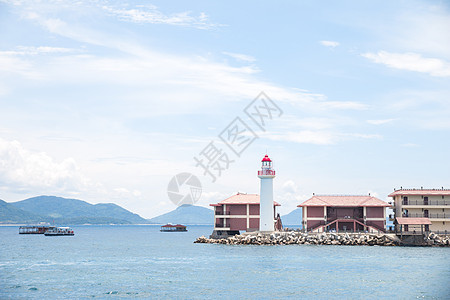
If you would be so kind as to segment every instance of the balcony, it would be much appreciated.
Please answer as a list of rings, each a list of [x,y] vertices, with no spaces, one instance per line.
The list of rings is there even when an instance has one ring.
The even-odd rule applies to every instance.
[[[450,204],[450,200],[444,199],[440,200],[406,200],[408,201],[403,200],[402,202],[402,206],[414,205],[421,206],[449,206]]]
[[[275,171],[273,170],[262,170],[258,171],[258,176],[267,175],[271,176],[275,176]]]
[[[409,213],[406,215],[401,216],[403,217],[420,218],[439,219],[450,219],[450,213],[413,213]]]

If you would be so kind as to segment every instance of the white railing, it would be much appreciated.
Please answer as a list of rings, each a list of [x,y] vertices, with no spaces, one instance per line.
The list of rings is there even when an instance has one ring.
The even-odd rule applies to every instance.
[[[275,175],[275,171],[273,170],[260,170],[259,172],[258,170],[258,175]]]

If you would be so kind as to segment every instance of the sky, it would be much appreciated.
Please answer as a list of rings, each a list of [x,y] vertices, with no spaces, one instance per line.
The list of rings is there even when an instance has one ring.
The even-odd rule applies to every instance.
[[[373,195],[386,201],[394,188],[450,188],[450,3],[446,1],[274,1],[28,1],[0,0],[0,199],[13,202],[40,195],[51,195],[80,199],[93,203],[115,203],[148,219],[177,208],[168,196],[168,184],[179,173],[193,174],[201,181],[202,193],[196,204],[207,207],[238,192],[259,193],[258,171],[265,153],[272,157],[277,176],[274,180],[274,196],[283,215],[314,194],[339,195]],[[183,184],[179,193],[188,193],[190,188]]]

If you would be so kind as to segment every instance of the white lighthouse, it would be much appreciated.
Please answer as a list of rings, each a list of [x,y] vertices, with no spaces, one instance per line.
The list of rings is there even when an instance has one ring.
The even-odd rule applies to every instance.
[[[274,231],[274,213],[273,190],[273,179],[275,176],[275,171],[272,167],[272,161],[266,154],[262,161],[262,166],[260,171],[258,171],[258,176],[261,180],[260,189],[260,219],[259,230],[267,232],[270,231]]]

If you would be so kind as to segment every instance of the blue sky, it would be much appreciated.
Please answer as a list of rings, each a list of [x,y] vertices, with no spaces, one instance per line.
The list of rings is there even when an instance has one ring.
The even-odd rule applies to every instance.
[[[152,217],[175,208],[167,196],[167,184],[176,173],[189,172],[199,176],[204,191],[198,204],[205,206],[238,192],[258,193],[260,187],[256,173],[266,151],[273,159],[277,174],[274,182],[276,199],[282,204],[281,212],[286,213],[313,194],[371,194],[385,200],[394,187],[449,187],[450,79],[450,4],[445,1],[286,1],[279,3],[264,1],[43,1],[0,1],[0,199],[14,201],[41,194],[79,198],[93,203],[114,202],[145,217]],[[195,165],[194,159],[211,141],[227,149],[217,136],[237,117],[251,125],[243,110],[262,90],[284,111],[282,115],[269,121],[265,131],[253,128],[258,137],[238,158],[229,153],[232,162],[215,183]]]

